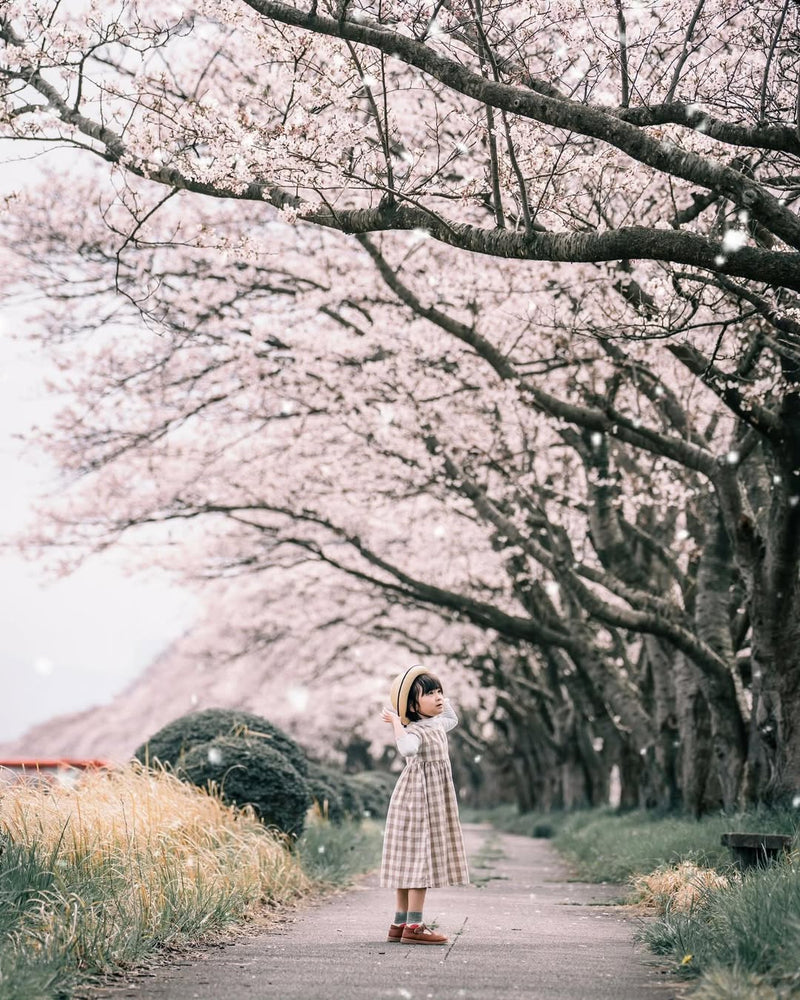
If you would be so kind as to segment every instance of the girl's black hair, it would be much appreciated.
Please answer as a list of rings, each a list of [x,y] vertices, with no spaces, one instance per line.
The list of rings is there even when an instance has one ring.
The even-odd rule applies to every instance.
[[[407,710],[406,715],[411,722],[419,721],[422,717],[417,710],[418,700],[421,696],[436,691],[444,692],[441,683],[438,678],[429,673],[423,673],[414,680],[409,690]]]

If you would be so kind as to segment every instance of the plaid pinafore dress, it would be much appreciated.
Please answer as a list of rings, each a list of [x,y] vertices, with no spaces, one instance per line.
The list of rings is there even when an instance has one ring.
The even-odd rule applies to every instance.
[[[456,796],[453,783],[446,730],[439,720],[426,720],[421,723],[411,723],[405,730],[421,738],[419,750],[415,756],[407,758],[405,768],[399,777],[391,798],[386,820],[380,880],[381,886],[389,888],[431,888],[470,883]]]

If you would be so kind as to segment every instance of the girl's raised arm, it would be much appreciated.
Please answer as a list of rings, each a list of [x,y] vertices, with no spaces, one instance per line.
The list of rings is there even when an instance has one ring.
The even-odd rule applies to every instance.
[[[458,725],[458,718],[453,708],[449,698],[445,698],[444,703],[444,709],[439,717],[446,732],[451,730]]]
[[[405,732],[395,738],[396,745],[399,753],[406,758],[416,756],[419,750],[421,742],[419,736],[413,733]]]
[[[401,723],[398,714],[391,709],[384,708],[381,715],[382,720],[391,724],[393,727],[396,745],[399,753],[404,757],[410,757],[414,756],[418,753],[420,745],[420,738],[416,735],[412,733],[408,733]]]

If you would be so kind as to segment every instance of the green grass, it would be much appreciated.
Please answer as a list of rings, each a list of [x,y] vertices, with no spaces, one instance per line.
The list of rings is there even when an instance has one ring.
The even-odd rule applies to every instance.
[[[728,849],[720,844],[721,834],[730,831],[756,830],[760,832],[797,834],[797,813],[754,811],[737,815],[709,815],[698,820],[680,816],[658,816],[639,811],[617,815],[610,809],[575,813],[565,819],[554,838],[555,845],[574,866],[578,877],[590,881],[626,882],[635,874],[645,874],[661,866],[687,860],[701,866],[723,869],[731,865],[732,857]]]
[[[271,883],[246,887],[233,879],[212,877],[194,870],[189,878],[181,878],[180,867],[164,857],[158,879],[158,908],[148,904],[154,881],[153,857],[122,856],[113,850],[87,853],[66,852],[62,843],[45,850],[37,843],[18,843],[3,837],[0,858],[0,996],[5,1000],[56,1000],[70,997],[79,986],[111,971],[133,967],[151,952],[188,943],[246,918],[259,898],[270,899]],[[293,853],[305,874],[319,890],[348,884],[355,874],[371,869],[379,862],[382,841],[381,828],[375,823],[344,822],[340,827],[314,818]],[[297,892],[275,889],[273,902],[280,903]],[[237,864],[232,854],[229,864]]]
[[[24,941],[27,929],[36,926],[37,910],[42,906],[42,900],[52,896],[54,883],[52,864],[53,858],[44,858],[38,848],[28,845],[17,845],[4,837],[0,843],[2,850],[0,857],[0,996],[36,1000],[41,997],[58,996],[60,987],[69,990],[76,978],[65,971],[62,955],[46,940],[36,941],[32,947],[19,947]]]
[[[347,885],[357,875],[375,868],[380,864],[383,838],[381,826],[374,821],[365,819],[360,824],[348,819],[337,825],[318,817],[312,817],[297,845],[297,853],[301,866],[308,877],[321,888]]]
[[[786,976],[763,976],[737,968],[727,969],[719,967],[708,971],[689,995],[690,1000],[796,1000],[800,994],[800,972],[795,971]]]
[[[549,829],[554,844],[573,868],[576,877],[587,881],[626,883],[635,877],[685,860],[726,873],[731,884],[701,893],[701,902],[687,913],[670,912],[647,922],[641,936],[653,951],[674,963],[675,970],[695,980],[690,1000],[796,1000],[800,995],[800,818],[798,810],[754,810],[734,815],[710,815],[698,820],[682,816],[660,816],[641,811],[618,814],[610,808],[551,814],[519,814],[511,806],[469,815],[469,819],[488,821],[504,831],[540,836]],[[731,853],[719,843],[722,832],[786,833],[795,836],[792,855],[778,865],[741,874],[735,870]]]
[[[63,1000],[108,974],[139,966],[153,954],[184,946],[258,915],[334,885],[345,885],[354,874],[374,867],[381,856],[381,831],[378,824],[345,822],[339,827],[312,816],[305,836],[295,845],[264,827],[249,810],[233,810],[218,799],[167,774],[134,767],[83,776],[79,788],[10,786],[0,798],[0,999],[5,1000]]]
[[[796,987],[800,990],[800,862],[788,859],[766,869],[749,871],[734,879],[729,886],[705,894],[702,904],[687,913],[668,913],[646,925],[641,937],[655,953],[673,958],[677,966],[694,975],[704,974],[712,978],[722,970],[735,970],[739,973],[766,978],[766,985],[775,986],[794,978]]]
[[[513,806],[503,806],[493,810],[471,814],[474,819],[482,819],[505,831],[532,836],[551,836],[555,845],[572,867],[577,879],[594,882],[626,882],[636,874],[646,874],[663,865],[688,860],[702,866],[724,868],[731,864],[731,854],[720,842],[721,833],[732,831],[798,834],[798,811],[753,810],[736,815],[722,814],[709,815],[698,820],[684,816],[661,816],[641,810],[619,814],[610,808],[582,810],[571,813],[517,813]]]
[[[77,987],[113,971],[131,968],[153,953],[189,943],[247,918],[258,903],[273,896],[283,900],[294,898],[307,887],[301,874],[288,879],[285,891],[276,885],[246,885],[220,871],[182,871],[183,859],[158,858],[159,873],[155,875],[152,855],[134,854],[125,857],[112,849],[84,853],[61,849],[46,851],[38,843],[18,843],[6,839],[0,861],[0,997],[16,1000],[42,1000],[69,997]],[[240,859],[232,851],[226,865],[235,866]]]

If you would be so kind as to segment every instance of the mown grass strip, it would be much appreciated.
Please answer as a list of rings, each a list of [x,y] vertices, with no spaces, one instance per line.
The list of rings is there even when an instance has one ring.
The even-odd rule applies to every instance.
[[[535,813],[519,814],[513,806],[471,814],[471,818],[480,818],[505,831],[531,836],[548,836],[573,868],[575,878],[588,881],[625,883],[638,874],[646,874],[661,866],[687,861],[706,867],[725,868],[731,864],[731,854],[720,842],[721,833],[737,830],[754,830],[765,833],[787,833],[797,838],[799,817],[797,810],[752,810],[736,814],[712,814],[698,819],[677,815],[659,815],[641,810],[619,813],[610,808],[580,810],[570,813]]]

